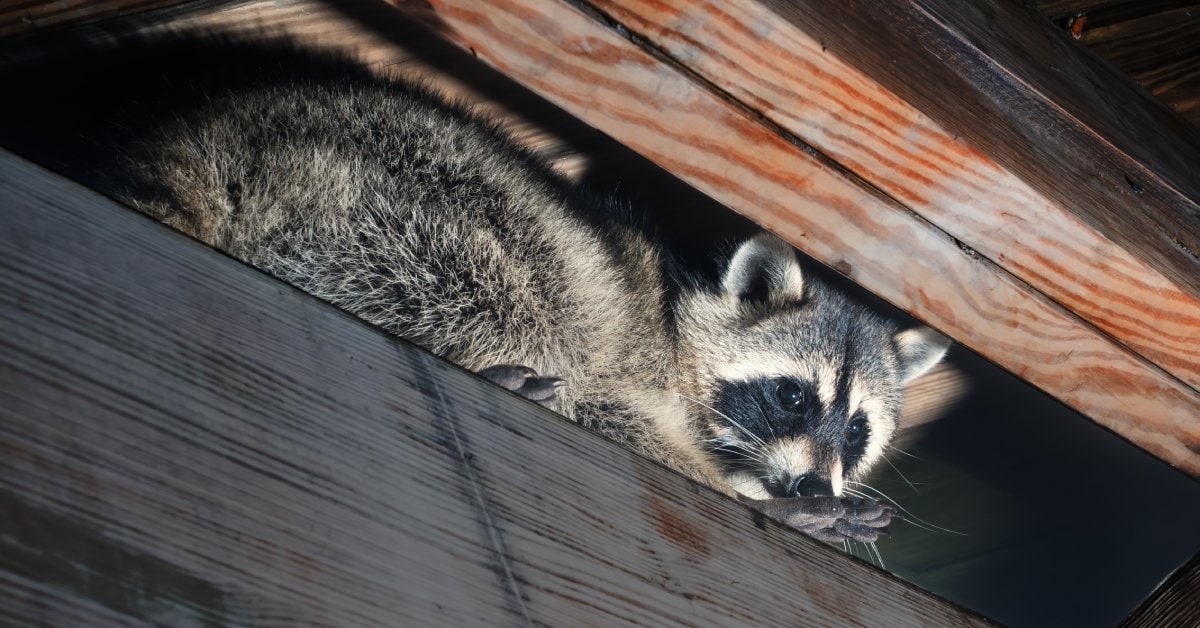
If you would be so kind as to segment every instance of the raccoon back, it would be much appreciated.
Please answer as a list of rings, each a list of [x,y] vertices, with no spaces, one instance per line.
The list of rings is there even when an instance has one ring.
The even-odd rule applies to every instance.
[[[417,85],[379,76],[337,55],[307,53],[279,43],[191,40],[128,46],[64,65],[54,60],[7,78],[25,96],[6,113],[1,141],[199,239],[474,371],[498,363],[516,363],[569,379],[560,409],[570,417],[576,407],[622,407],[628,380],[661,385],[672,348],[663,331],[659,261],[654,247],[620,225],[601,233],[596,207],[491,123]],[[86,117],[72,108],[90,102]]]

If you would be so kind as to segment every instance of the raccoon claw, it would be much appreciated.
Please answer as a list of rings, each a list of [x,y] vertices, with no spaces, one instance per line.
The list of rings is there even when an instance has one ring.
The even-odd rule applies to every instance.
[[[846,518],[856,522],[866,524],[874,522],[883,522],[879,525],[886,525],[895,513],[894,507],[887,503],[868,498],[846,497],[841,500],[846,509]]]
[[[867,543],[873,543],[881,536],[882,530],[863,524],[851,523],[845,520],[840,520],[834,523],[833,530],[841,537],[833,542],[844,539]]]
[[[766,513],[812,537],[827,543],[840,543],[846,540],[870,543],[886,534],[886,530],[896,510],[889,504],[868,498],[846,497],[795,497],[757,501],[755,505]]]
[[[816,536],[823,530],[830,529],[845,513],[845,507],[838,497],[796,497],[792,498],[771,499],[755,502],[756,506],[767,514],[805,533]]]
[[[517,365],[495,365],[479,370],[478,374],[498,385],[542,406],[553,409],[557,399],[557,393],[559,389],[566,385],[566,380],[556,377],[540,377],[535,370],[525,366]]]

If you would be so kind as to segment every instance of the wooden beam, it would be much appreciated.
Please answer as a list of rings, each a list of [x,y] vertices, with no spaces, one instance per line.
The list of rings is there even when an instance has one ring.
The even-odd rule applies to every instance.
[[[1162,6],[1135,4],[1141,8],[1141,12],[1119,19],[1115,16],[1105,21],[1089,19],[1080,40],[1099,55],[1131,76],[1149,92],[1173,109],[1194,125],[1200,125],[1200,2],[1191,1],[1187,6],[1165,11]]]
[[[967,4],[953,0],[896,0],[842,3],[836,12],[819,0],[763,0],[781,18],[791,21],[843,58],[953,132],[962,136],[1047,197],[1054,199],[1107,238],[1147,262],[1191,295],[1200,295],[1200,185],[1194,173],[1200,158],[1200,131],[1145,94],[1120,71],[1081,49],[1068,35],[1010,0],[978,0]]]
[[[1200,384],[1200,299],[1179,287],[1131,252],[1119,247],[1054,200],[1043,195],[847,63],[830,54],[819,41],[774,14],[764,5],[753,1],[695,3],[684,0],[595,0],[595,6],[624,28],[676,60],[686,60],[687,68],[805,143],[838,162],[974,250],[1193,387]]]
[[[17,624],[215,623],[428,624],[752,624],[985,625],[981,619],[789,529],[326,305],[42,169],[0,152],[0,362],[0,604]]]
[[[1200,617],[1200,555],[1199,553],[1165,580],[1148,599],[1144,602],[1120,624],[1124,628],[1152,628],[1162,626],[1177,626],[1194,625]]]
[[[71,28],[113,19],[119,16],[124,27],[130,31],[148,24],[158,23],[180,16],[244,2],[249,0],[62,0],[51,2],[33,0],[0,3],[0,40],[44,32],[48,30]]]
[[[801,145],[714,85],[632,42],[627,28],[563,2],[434,0],[428,3],[396,5],[523,84],[634,149],[730,207],[749,216],[896,305],[930,322],[953,337],[1181,469],[1200,475],[1200,393],[1136,354],[1111,342],[1110,337],[1051,300],[871,186],[864,186],[855,173]]]

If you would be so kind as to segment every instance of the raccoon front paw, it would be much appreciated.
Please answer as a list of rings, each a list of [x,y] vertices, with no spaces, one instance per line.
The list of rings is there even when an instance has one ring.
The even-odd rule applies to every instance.
[[[886,530],[896,510],[889,504],[868,498],[823,496],[819,497],[801,497],[774,499],[755,501],[754,505],[769,515],[819,540],[830,543],[840,543],[847,540],[869,543],[875,542]]]
[[[540,377],[534,369],[519,365],[495,365],[479,370],[478,374],[498,385],[538,404],[553,410],[557,399],[558,390],[566,385],[566,380],[556,377]]]

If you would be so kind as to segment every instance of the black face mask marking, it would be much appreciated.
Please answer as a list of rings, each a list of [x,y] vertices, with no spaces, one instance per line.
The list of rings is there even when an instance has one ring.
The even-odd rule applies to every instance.
[[[849,471],[865,456],[867,444],[871,437],[871,427],[865,412],[859,411],[849,417],[850,378],[842,376],[836,383],[833,403],[826,406],[819,397],[816,383],[798,378],[780,377],[720,383],[713,405],[718,414],[716,422],[727,429],[734,443],[714,442],[709,451],[720,460],[727,472],[749,471],[759,476],[781,470],[763,468],[762,453],[771,443],[780,439],[804,437],[812,446],[840,457],[843,468]],[[765,482],[781,482],[782,478],[770,477]],[[813,472],[807,469],[798,469],[791,472]]]
[[[804,435],[821,421],[823,410],[815,388],[812,383],[792,378],[764,378],[758,380],[721,383],[714,402],[714,408],[719,414],[717,421],[726,424],[738,439],[753,445],[786,437],[795,437]]]

